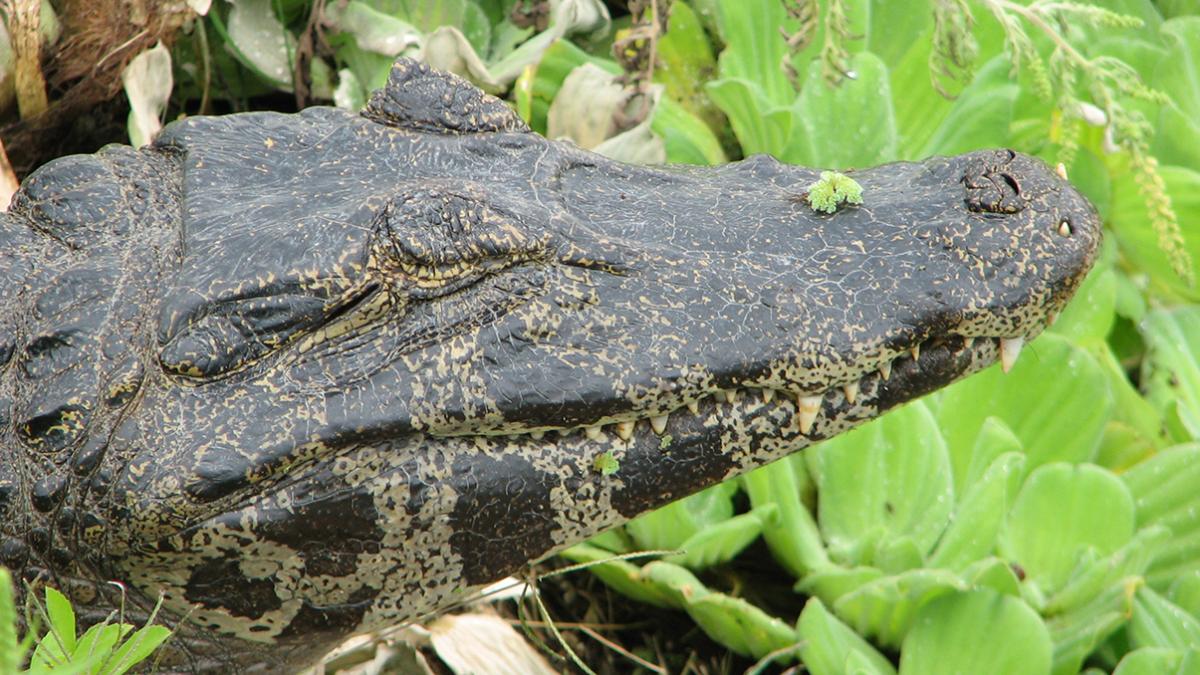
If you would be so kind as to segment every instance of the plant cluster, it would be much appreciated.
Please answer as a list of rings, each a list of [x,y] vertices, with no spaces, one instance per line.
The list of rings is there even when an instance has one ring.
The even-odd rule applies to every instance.
[[[58,590],[46,586],[44,603],[34,598],[32,588],[28,589],[23,623],[31,628],[20,640],[17,635],[18,609],[14,601],[13,578],[7,570],[0,568],[0,675],[73,675],[81,673],[92,675],[121,675],[146,662],[171,635],[171,630],[153,623],[157,606],[144,627],[138,628],[114,617],[90,627],[81,635],[77,635],[76,614],[69,600]]]

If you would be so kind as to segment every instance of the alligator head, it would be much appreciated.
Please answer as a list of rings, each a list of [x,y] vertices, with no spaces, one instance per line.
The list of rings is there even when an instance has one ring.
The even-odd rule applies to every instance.
[[[83,601],[113,602],[106,579],[122,580],[137,605],[164,595],[167,612],[188,622],[177,644],[178,668],[302,665],[350,633],[431,613],[533,560],[667,502],[828,438],[1018,351],[1066,302],[1093,261],[1100,235],[1096,213],[1070,185],[1038,160],[1000,149],[854,171],[865,201],[830,214],[814,212],[804,197],[817,172],[760,156],[720,168],[627,166],[533,134],[502,103],[450,76],[401,60],[362,116],[328,108],[189,119],[169,126],[153,147],[62,159],[31,176],[0,225],[1,319],[0,556],[7,565],[54,576]],[[620,462],[615,474],[596,470],[599,456]]]

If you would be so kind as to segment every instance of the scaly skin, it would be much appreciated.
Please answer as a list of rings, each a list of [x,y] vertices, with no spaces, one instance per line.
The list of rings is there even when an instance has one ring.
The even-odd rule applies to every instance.
[[[169,622],[187,617],[166,665],[183,671],[299,668],[351,633],[423,616],[538,558],[648,510],[828,438],[995,361],[1000,344],[1033,337],[1066,302],[1093,261],[1100,234],[1096,213],[1076,191],[1037,160],[1001,150],[854,171],[866,201],[828,215],[815,213],[803,197],[818,171],[758,157],[720,168],[627,166],[533,134],[502,103],[453,78],[401,60],[362,116],[328,108],[189,119],[172,125],[145,151],[119,147],[53,162],[29,178],[0,229],[0,561],[29,577],[45,575],[87,606],[85,621],[102,616],[118,601],[117,579],[142,611],[163,593]],[[621,463],[615,475],[600,475],[593,462],[607,452]]]

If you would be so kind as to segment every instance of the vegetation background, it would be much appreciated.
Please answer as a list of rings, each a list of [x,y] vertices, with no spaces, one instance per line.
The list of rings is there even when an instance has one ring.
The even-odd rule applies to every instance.
[[[626,615],[653,617],[582,633],[550,648],[582,656],[570,667],[625,672],[717,672],[794,668],[817,674],[1200,673],[1200,2],[1196,0],[179,0],[159,3],[8,0],[0,40],[0,134],[19,173],[67,150],[94,150],[104,140],[147,143],[165,119],[319,103],[359,108],[397,55],[417,56],[505,97],[537,131],[630,162],[717,164],[762,151],[794,163],[838,170],[1003,145],[1061,164],[1100,211],[1108,234],[1101,259],[1072,304],[1006,376],[997,367],[743,478],[700,493],[569,550],[564,556],[590,570],[572,576],[555,607],[583,614],[558,620],[611,624]],[[571,596],[593,597],[588,573],[626,599],[624,610],[572,603]],[[122,3],[144,7],[141,17],[104,11]],[[613,558],[642,550],[683,551],[650,557]]]

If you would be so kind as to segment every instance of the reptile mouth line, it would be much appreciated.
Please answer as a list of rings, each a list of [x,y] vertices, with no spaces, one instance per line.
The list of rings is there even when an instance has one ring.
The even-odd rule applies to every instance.
[[[637,435],[647,435],[651,432],[657,438],[669,438],[667,426],[674,415],[701,416],[701,407],[711,400],[713,408],[722,404],[733,405],[740,401],[789,406],[795,432],[808,437],[824,410],[830,413],[844,412],[860,404],[867,407],[871,399],[878,399],[882,390],[892,379],[893,371],[920,370],[923,360],[938,357],[958,357],[969,350],[971,365],[986,359],[988,366],[998,360],[1005,374],[1011,371],[1028,337],[1005,338],[985,337],[967,337],[952,335],[933,337],[899,355],[888,358],[856,381],[833,386],[818,395],[777,388],[748,385],[708,392],[667,413],[637,417],[633,419],[559,428],[549,427],[518,432],[502,432],[494,435],[516,439],[529,437],[536,441],[543,440],[547,434],[557,434],[558,438],[585,435],[590,441],[606,441],[611,436],[629,443]],[[1052,313],[1047,323],[1047,328],[1058,317]],[[975,369],[968,367],[955,376],[961,376]],[[820,440],[823,436],[813,435],[810,440]]]

